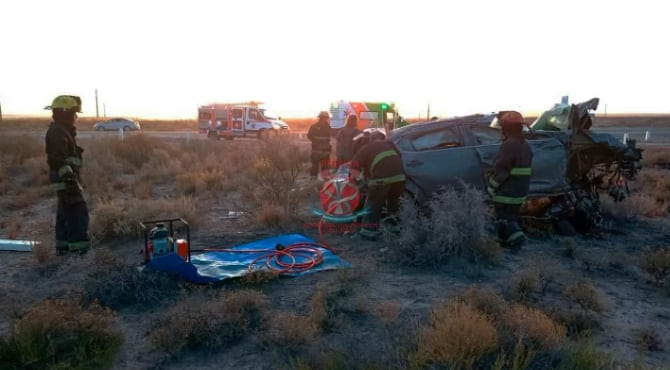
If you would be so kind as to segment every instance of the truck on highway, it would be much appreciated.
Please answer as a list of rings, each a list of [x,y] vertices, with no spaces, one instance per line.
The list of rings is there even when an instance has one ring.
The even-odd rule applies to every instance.
[[[262,103],[253,102],[231,103],[214,103],[200,106],[198,109],[198,121],[199,133],[206,134],[208,138],[218,139],[223,138],[228,140],[232,140],[236,137],[251,137],[261,139],[267,138],[271,135],[283,134],[287,134],[289,130],[288,126],[285,122],[281,121],[281,117],[268,117],[263,113],[267,110],[261,107]]]

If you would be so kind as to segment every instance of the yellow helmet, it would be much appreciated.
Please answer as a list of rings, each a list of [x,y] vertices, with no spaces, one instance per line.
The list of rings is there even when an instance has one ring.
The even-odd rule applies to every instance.
[[[55,98],[50,106],[45,107],[45,109],[50,110],[57,109],[66,110],[70,110],[81,113],[81,98],[77,96],[69,95],[60,95]]]

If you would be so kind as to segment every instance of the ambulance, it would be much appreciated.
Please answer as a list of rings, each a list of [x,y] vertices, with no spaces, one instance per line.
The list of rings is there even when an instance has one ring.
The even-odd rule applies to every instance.
[[[228,140],[232,140],[236,137],[249,137],[263,139],[275,134],[287,134],[289,130],[288,125],[279,118],[265,116],[266,109],[260,107],[263,103],[253,102],[229,103],[215,103],[199,106],[198,111],[198,121],[199,133],[206,134],[208,138],[218,139],[223,138]]]
[[[354,114],[358,116],[358,127],[360,130],[373,131],[382,131],[387,135],[394,129],[405,125],[407,123],[398,115],[395,103],[379,102],[358,102],[341,100],[336,102],[332,102],[330,106],[331,122],[331,128],[335,136],[344,126],[347,116]]]

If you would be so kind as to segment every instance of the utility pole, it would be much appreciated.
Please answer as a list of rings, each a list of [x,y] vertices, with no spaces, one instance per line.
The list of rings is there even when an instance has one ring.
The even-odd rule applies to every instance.
[[[0,124],[4,123],[3,122],[2,112],[1,101],[0,103]]]
[[[105,119],[107,117],[106,114],[106,105],[107,104],[103,103],[103,111]]]
[[[98,103],[98,91],[96,87],[95,91],[95,95],[96,109],[96,118],[99,118]]]
[[[430,120],[430,102],[427,106],[427,118],[425,119]]]

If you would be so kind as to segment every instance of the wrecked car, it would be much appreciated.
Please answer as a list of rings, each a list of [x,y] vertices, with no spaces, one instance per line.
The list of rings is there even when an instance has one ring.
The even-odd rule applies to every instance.
[[[558,104],[538,117],[536,121],[524,129],[524,134],[534,153],[530,190],[522,210],[524,218],[550,222],[558,231],[563,233],[586,232],[601,224],[600,205],[600,192],[606,192],[617,201],[623,200],[627,193],[626,180],[633,180],[640,168],[642,150],[635,147],[635,141],[623,143],[610,135],[591,131],[593,113],[597,108],[599,99],[595,98],[580,104]],[[443,186],[459,187],[468,184],[484,191],[486,187],[485,174],[490,170],[502,142],[495,115],[473,115],[414,124],[394,130],[388,137],[401,152],[407,177],[406,186],[408,194],[419,204],[424,204]]]

